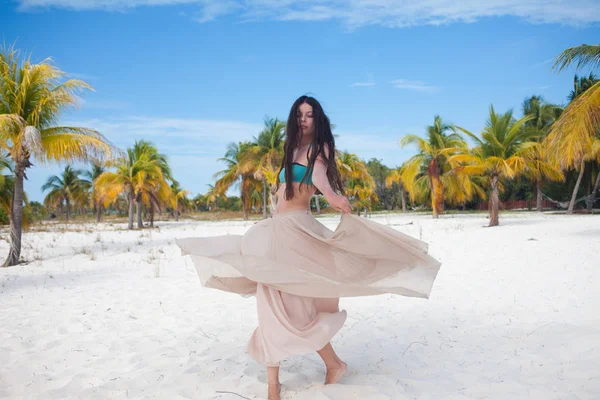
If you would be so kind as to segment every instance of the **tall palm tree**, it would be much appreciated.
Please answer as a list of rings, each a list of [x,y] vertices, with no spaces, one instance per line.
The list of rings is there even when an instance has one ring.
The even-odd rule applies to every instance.
[[[67,79],[67,74],[55,67],[48,58],[37,65],[32,63],[29,58],[21,60],[19,52],[12,47],[0,50],[0,149],[7,152],[14,164],[14,184],[13,193],[14,199],[11,207],[10,250],[4,266],[16,265],[20,260],[24,193],[23,183],[26,176],[26,170],[34,165],[31,161],[33,157],[43,164],[52,161],[78,161],[101,160],[118,151],[98,132],[88,128],[59,126],[58,122],[62,111],[77,104],[77,93],[85,89],[92,89],[89,85],[82,81],[74,79]]]
[[[273,190],[277,181],[277,174],[279,170],[283,159],[285,134],[286,123],[275,118],[270,118],[266,117],[264,121],[264,127],[257,137],[253,139],[251,146],[248,150],[247,156],[244,160],[248,169],[252,169],[255,174],[255,178],[263,182],[263,218],[267,218],[267,194],[269,195],[272,212],[274,211],[275,199]]]
[[[13,170],[14,171],[13,163],[7,155],[0,153],[0,209],[8,216],[9,222],[12,217],[11,212],[13,201],[14,180],[15,181]],[[27,229],[30,223],[30,221],[26,213],[22,216],[22,225],[23,229]],[[24,204],[28,204],[27,194],[24,192]]]
[[[12,197],[12,191],[14,187],[14,179],[13,168],[10,160],[7,155],[0,153],[0,209],[7,215],[10,223],[11,213]]]
[[[597,192],[600,185],[600,171],[598,171],[594,185],[592,191],[590,195],[590,199],[588,202],[588,211],[593,211],[593,206],[595,202]],[[600,135],[593,140],[591,148],[591,158],[594,159],[600,166]]]
[[[466,151],[467,145],[463,138],[455,131],[453,126],[444,122],[440,116],[436,114],[433,125],[427,127],[426,139],[413,135],[406,135],[401,140],[402,147],[413,143],[417,145],[418,153],[412,157],[405,163],[402,179],[406,186],[413,201],[422,199],[426,196],[430,198],[433,218],[438,218],[443,209],[444,200],[446,196],[444,192],[448,190],[450,186],[458,186],[458,181],[454,174],[447,174],[452,170],[447,160],[452,155]]]
[[[229,143],[224,157],[217,159],[227,165],[225,169],[216,173],[213,177],[216,181],[214,186],[215,194],[224,195],[230,187],[234,186],[240,189],[240,196],[243,210],[244,220],[247,220],[251,202],[250,196],[252,188],[256,181],[251,170],[249,170],[246,161],[248,148],[252,146],[250,142],[241,142],[237,143]]]
[[[526,175],[536,184],[536,204],[538,213],[542,211],[542,188],[545,180],[563,180],[564,176],[560,168],[551,158],[547,148],[540,143],[546,138],[552,125],[560,116],[563,110],[561,107],[547,103],[539,96],[532,96],[524,101],[522,107],[523,116],[532,116],[531,120],[525,122],[524,127],[537,133],[537,135],[527,147],[522,154],[527,160],[527,170]]]
[[[96,184],[99,195],[103,202],[104,207],[108,207],[111,204],[116,203],[121,196],[125,197],[128,203],[128,229],[133,229],[134,209],[134,205],[140,197],[140,202],[144,199],[152,196],[157,197],[156,193],[159,192],[161,197],[170,194],[170,189],[166,182],[160,165],[150,153],[136,153],[133,148],[128,148],[125,156],[110,164],[116,168],[115,172],[109,171],[105,172],[97,178]],[[138,219],[138,228],[141,222]],[[153,201],[158,202],[155,198]]]
[[[137,221],[138,229],[143,229],[142,214],[142,206],[150,207],[153,223],[154,209],[160,210],[162,205],[169,204],[175,205],[175,200],[170,187],[166,181],[169,180],[176,183],[173,177],[172,172],[165,155],[160,153],[154,144],[145,140],[135,141],[132,151],[135,159],[146,159],[160,170],[160,175],[148,176],[146,182],[138,182],[135,200],[136,201]]]
[[[88,192],[93,183],[80,177],[85,172],[78,169],[74,169],[68,164],[60,176],[53,175],[49,177],[47,181],[41,188],[43,192],[50,190],[43,201],[45,205],[51,207],[62,207],[63,203],[66,209],[66,221],[69,221],[71,210],[71,206],[80,206],[86,204],[88,200]]]
[[[490,221],[489,226],[499,226],[499,191],[502,180],[513,178],[524,171],[526,167],[526,159],[518,153],[523,150],[523,146],[538,133],[523,128],[526,122],[532,120],[533,116],[526,116],[518,120],[513,117],[513,112],[510,110],[503,114],[497,114],[491,105],[489,118],[482,133],[481,138],[463,128],[457,127],[475,141],[476,145],[471,154],[458,154],[450,157],[450,162],[454,165],[455,170],[460,171],[468,175],[480,175],[486,177],[490,193],[489,200]]]
[[[586,161],[593,158],[593,144],[600,128],[600,80],[587,88],[575,81],[575,89],[571,101],[560,118],[553,126],[547,140],[547,144],[564,169],[579,169],[579,175],[571,199],[567,213],[573,212],[577,194],[584,172]],[[567,49],[556,57],[553,69],[559,71],[576,62],[577,69],[585,67],[598,68],[600,64],[600,45],[583,45]],[[595,78],[591,74],[589,78]],[[577,91],[583,92],[577,95]]]
[[[99,163],[92,163],[92,169],[84,171],[83,175],[89,179],[92,184],[91,193],[91,200],[96,212],[97,222],[101,222],[102,212],[102,201],[96,188],[96,181],[99,176],[106,171],[106,167]]]
[[[190,192],[188,190],[180,188],[178,183],[176,182],[171,185],[171,188],[174,200],[175,206],[174,205],[175,215],[176,221],[179,221],[180,208],[187,206],[188,201],[187,198]]]

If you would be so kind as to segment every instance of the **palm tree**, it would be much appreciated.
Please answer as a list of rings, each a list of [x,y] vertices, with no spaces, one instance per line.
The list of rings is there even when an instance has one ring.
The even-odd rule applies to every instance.
[[[353,196],[356,201],[358,215],[360,215],[360,209],[364,208],[366,213],[367,209],[371,209],[371,205],[373,201],[377,201],[377,196],[375,192],[375,184],[368,170],[366,163],[359,158],[356,154],[350,153],[343,151],[336,150],[336,162],[340,175],[343,184],[346,188],[348,195]]]
[[[105,208],[118,201],[121,196],[125,196],[128,203],[128,229],[133,229],[134,203],[150,199],[156,203],[160,203],[157,198],[162,198],[170,196],[170,187],[166,184],[160,163],[156,159],[151,152],[140,152],[144,145],[127,149],[127,155],[111,163],[117,170],[113,172],[109,171],[105,172],[96,179],[96,187]],[[142,224],[138,218],[138,228]]]
[[[13,164],[9,157],[0,153],[0,209],[8,216],[9,222],[12,217],[11,212],[13,201],[14,179],[14,169]],[[25,212],[22,218],[22,226],[25,230],[29,227],[30,220]],[[24,202],[27,206],[28,202],[26,193],[24,193]]]
[[[217,198],[218,199],[220,195],[219,194],[215,192],[215,188],[214,185],[212,185],[208,184],[209,189],[205,195],[203,197],[205,200],[206,207],[210,210],[212,209],[210,205],[214,205],[216,209]],[[226,198],[224,194],[222,196]]]
[[[43,192],[50,190],[43,201],[45,205],[51,207],[62,207],[63,203],[66,209],[66,221],[69,221],[71,210],[71,206],[79,206],[87,203],[88,197],[88,192],[92,185],[90,181],[80,178],[84,171],[77,169],[73,169],[71,166],[67,165],[60,177],[55,175],[49,177],[47,181],[41,188]]]
[[[179,219],[180,207],[182,206],[186,206],[188,202],[187,197],[189,195],[189,191],[185,189],[180,188],[178,183],[176,182],[171,185],[171,188],[174,199],[175,206],[174,207],[176,221],[180,220]]]
[[[401,146],[403,147],[409,144],[416,143],[419,152],[405,163],[402,179],[406,186],[413,201],[430,197],[433,218],[438,218],[442,212],[446,191],[452,186],[458,186],[458,180],[454,174],[447,174],[452,170],[447,160],[452,155],[466,151],[467,145],[463,138],[455,132],[453,126],[445,123],[440,116],[436,115],[434,119],[434,124],[427,127],[427,139],[414,135],[407,135],[401,139]]]
[[[371,212],[373,202],[377,202],[378,198],[377,194],[375,190],[375,185],[373,180],[370,176],[368,179],[360,179],[350,180],[347,189],[348,194],[355,197],[357,201],[357,213],[360,217],[360,208],[364,209],[365,217],[370,210]]]
[[[569,93],[568,99],[570,102],[577,98],[580,95],[586,91],[599,81],[596,76],[591,73],[587,77],[585,76],[581,77],[576,74],[574,75],[573,90]]]
[[[407,212],[406,202],[405,185],[402,179],[402,175],[404,164],[390,171],[386,178],[385,183],[386,187],[391,187],[396,183],[400,188],[401,194],[402,212],[405,213]]]
[[[7,151],[14,165],[14,177],[13,200],[11,208],[11,217],[10,250],[4,266],[16,265],[20,260],[24,193],[23,183],[26,176],[26,170],[33,166],[31,159],[35,158],[42,164],[52,161],[79,161],[100,160],[118,151],[97,131],[87,128],[59,126],[58,122],[62,111],[77,104],[77,93],[84,89],[92,89],[83,81],[67,78],[66,74],[57,68],[47,59],[38,64],[34,64],[28,59],[21,61],[19,52],[12,48],[0,50],[0,149]]]
[[[600,45],[582,45],[566,49],[555,58],[555,62],[552,69],[557,69],[559,72],[573,63],[577,62],[577,69],[588,66],[594,68],[600,67]]]
[[[597,172],[596,178],[588,204],[588,211],[593,211],[593,205],[595,201],[597,192],[600,184],[600,171]],[[596,137],[592,143],[591,156],[596,162],[596,163],[600,164],[600,136]]]
[[[275,204],[274,190],[277,180],[277,174],[279,170],[283,159],[285,134],[286,123],[275,118],[270,118],[266,117],[264,121],[265,126],[258,136],[254,138],[250,148],[248,149],[247,156],[244,160],[246,164],[246,168],[254,170],[254,174],[255,178],[263,182],[263,218],[267,218],[267,193],[269,193],[271,208],[273,213]]]
[[[499,190],[502,180],[512,178],[523,172],[526,168],[526,159],[520,153],[529,140],[537,134],[535,131],[523,129],[526,122],[532,120],[533,116],[526,116],[518,120],[514,119],[512,109],[503,114],[497,114],[491,105],[489,118],[480,138],[463,128],[456,127],[473,139],[477,144],[470,154],[458,154],[450,157],[450,161],[456,170],[467,175],[480,175],[486,177],[490,193],[489,198],[490,221],[489,226],[499,226]]]
[[[252,143],[249,142],[241,142],[237,143],[230,143],[223,158],[217,160],[226,163],[226,169],[218,172],[212,177],[217,180],[214,186],[215,193],[219,195],[224,195],[231,186],[240,188],[240,196],[243,210],[244,220],[248,220],[248,211],[250,207],[251,200],[250,196],[252,187],[256,181],[244,161],[247,157],[247,152]]]
[[[523,102],[522,111],[524,116],[531,116],[532,120],[526,121],[524,125],[527,129],[537,132],[537,137],[527,147],[522,154],[526,158],[527,170],[526,175],[535,183],[537,199],[536,204],[538,213],[542,211],[542,189],[544,180],[563,180],[564,176],[558,165],[552,161],[547,148],[541,144],[547,135],[552,125],[560,116],[563,110],[561,107],[547,103],[539,96],[532,96]]]
[[[137,221],[138,229],[143,229],[142,214],[142,205],[149,207],[151,211],[151,220],[153,225],[154,208],[160,210],[162,205],[171,203],[174,207],[175,203],[171,189],[167,182],[169,180],[176,184],[173,178],[171,170],[168,164],[167,157],[159,152],[155,145],[150,142],[145,140],[136,141],[132,150],[135,159],[146,159],[160,170],[160,174],[146,177],[146,182],[138,181],[135,202],[136,200]]]
[[[99,176],[106,171],[105,166],[98,163],[92,163],[92,169],[83,172],[83,175],[89,179],[92,184],[91,193],[91,199],[94,207],[96,211],[97,222],[101,222],[102,212],[102,200],[99,196],[98,192],[96,188],[96,181]]]
[[[579,169],[579,175],[571,199],[567,213],[572,213],[574,208],[577,194],[584,172],[586,160],[592,159],[593,155],[592,147],[600,126],[600,80],[586,89],[594,78],[592,74],[588,79],[583,81],[575,81],[575,88],[572,94],[572,100],[560,118],[553,126],[547,140],[547,144],[558,159],[561,166],[565,169]],[[559,71],[576,62],[577,69],[588,66],[594,68],[600,67],[600,45],[583,45],[567,49],[557,56],[553,68]]]
[[[319,194],[314,194],[313,197],[315,201],[315,205],[316,211],[318,215],[321,215],[321,206],[320,201]]]
[[[0,153],[0,208],[8,217],[10,222],[11,214],[12,197],[12,192],[14,185],[14,179],[13,168],[11,164],[10,159],[4,154]]]

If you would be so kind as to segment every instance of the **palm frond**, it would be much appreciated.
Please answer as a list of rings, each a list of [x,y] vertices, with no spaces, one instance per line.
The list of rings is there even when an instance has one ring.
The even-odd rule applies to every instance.
[[[588,158],[594,138],[600,128],[600,93],[600,81],[585,92],[579,96],[568,105],[560,118],[553,126],[547,139],[547,145],[551,148],[553,153],[559,155],[561,166],[564,168],[576,168],[582,160]]]
[[[593,68],[597,68],[600,67],[600,45],[583,45],[569,48],[560,53],[554,60],[553,70],[561,71],[573,63],[576,63],[576,68],[579,69],[585,66]]]

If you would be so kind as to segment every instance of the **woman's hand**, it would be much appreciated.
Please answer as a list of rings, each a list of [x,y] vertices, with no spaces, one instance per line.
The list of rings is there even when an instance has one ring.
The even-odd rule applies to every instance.
[[[345,196],[336,194],[331,197],[326,199],[328,202],[335,210],[343,212],[345,214],[352,214],[353,209],[348,199]]]

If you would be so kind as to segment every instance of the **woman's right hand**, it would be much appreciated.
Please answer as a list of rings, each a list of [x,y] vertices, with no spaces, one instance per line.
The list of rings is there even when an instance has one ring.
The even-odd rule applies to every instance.
[[[349,201],[345,196],[336,194],[335,196],[329,199],[326,199],[329,203],[336,211],[340,211],[344,213],[345,214],[351,214],[353,210],[353,209]]]

